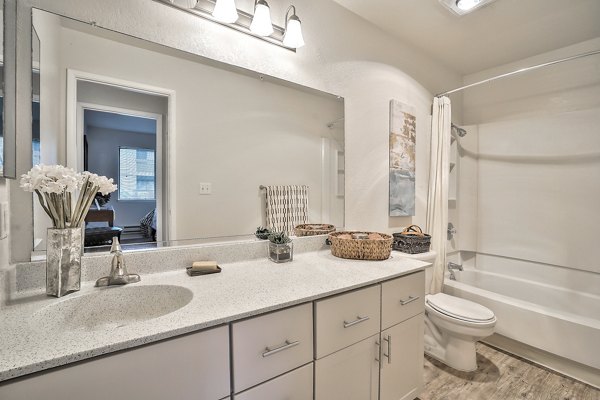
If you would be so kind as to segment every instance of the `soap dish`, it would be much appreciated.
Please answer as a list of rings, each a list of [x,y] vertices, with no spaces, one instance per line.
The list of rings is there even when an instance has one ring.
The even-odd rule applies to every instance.
[[[192,271],[192,267],[190,266],[191,267],[186,267],[187,274],[190,276],[195,276],[212,274],[219,273],[223,270],[218,266],[217,265],[217,269],[212,271]]]

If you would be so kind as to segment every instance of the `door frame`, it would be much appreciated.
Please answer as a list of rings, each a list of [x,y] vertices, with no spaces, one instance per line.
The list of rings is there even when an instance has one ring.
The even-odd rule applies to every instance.
[[[176,227],[175,211],[176,201],[176,140],[176,120],[175,115],[176,91],[146,84],[67,68],[66,109],[66,163],[68,167],[78,170],[83,170],[83,112],[85,103],[78,103],[77,98],[77,86],[79,81],[90,82],[111,86],[139,93],[167,97],[167,121],[166,130],[163,130],[162,115],[160,119],[160,136],[157,126],[157,167],[160,159],[161,169],[157,168],[157,209],[160,214],[157,219],[157,230],[161,237],[157,237],[157,241],[167,241],[172,240]],[[103,106],[88,103],[86,104],[99,110],[124,110],[117,107]],[[157,116],[155,114],[132,110],[125,110],[126,114],[138,116],[143,114]],[[158,183],[160,178],[161,187]]]

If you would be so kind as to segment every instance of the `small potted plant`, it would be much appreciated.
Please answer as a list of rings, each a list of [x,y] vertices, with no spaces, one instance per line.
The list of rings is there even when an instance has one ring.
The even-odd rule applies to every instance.
[[[281,263],[288,262],[293,260],[293,244],[291,240],[286,233],[282,232],[273,232],[268,237],[269,242],[268,245],[268,255],[270,260],[277,263]]]
[[[261,226],[256,229],[255,234],[256,237],[261,240],[266,240],[268,239],[270,234],[272,233],[270,229]]]

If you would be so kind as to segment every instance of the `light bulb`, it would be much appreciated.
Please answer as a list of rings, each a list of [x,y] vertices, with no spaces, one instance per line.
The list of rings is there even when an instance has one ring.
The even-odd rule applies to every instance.
[[[262,0],[258,0],[256,4],[254,14],[250,27],[250,31],[260,36],[269,36],[274,32],[271,20],[270,9],[266,1]]]
[[[460,9],[464,11],[470,10],[478,5],[482,1],[480,0],[457,0],[456,2],[456,6]]]
[[[303,47],[305,43],[302,34],[301,23],[299,19],[296,15],[292,15],[288,20],[287,25],[284,36],[283,41],[284,46],[291,48],[298,48]]]
[[[234,0],[217,0],[214,9],[212,13],[213,17],[218,21],[225,23],[232,23],[236,22],[238,18],[238,14],[236,6]]]

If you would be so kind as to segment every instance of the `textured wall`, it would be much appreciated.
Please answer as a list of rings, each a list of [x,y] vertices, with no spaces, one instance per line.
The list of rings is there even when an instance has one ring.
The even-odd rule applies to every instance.
[[[28,99],[30,80],[28,73],[31,19],[30,6],[36,7],[86,21],[95,21],[98,25],[218,60],[340,95],[345,96],[346,171],[346,222],[348,227],[385,230],[415,222],[423,224],[426,196],[427,159],[431,94],[461,84],[460,77],[435,60],[430,59],[411,47],[392,38],[354,14],[327,0],[299,0],[295,2],[302,22],[307,46],[293,53],[153,1],[145,0],[103,0],[19,0],[18,33],[18,118],[19,144],[24,147],[27,143],[30,106]],[[417,218],[391,218],[387,217],[388,175],[388,102],[392,97],[417,108],[417,198]],[[32,200],[17,191],[11,191],[12,214],[18,217],[14,224],[12,243],[13,259],[27,259],[28,250],[19,248],[16,243],[26,243],[31,240],[31,220],[27,218]],[[272,2],[273,17],[282,24],[285,4]],[[30,162],[25,155],[19,162],[19,174],[27,169]],[[238,7],[248,9],[251,1],[238,1]]]

